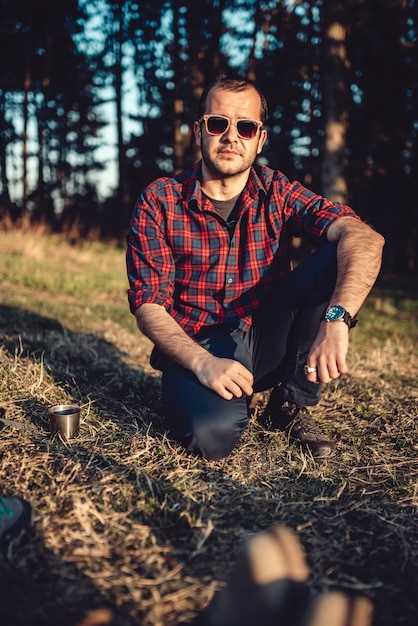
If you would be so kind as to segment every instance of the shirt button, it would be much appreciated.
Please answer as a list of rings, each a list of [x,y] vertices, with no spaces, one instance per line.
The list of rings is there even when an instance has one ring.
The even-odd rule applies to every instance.
[[[229,277],[226,282],[229,284],[231,284],[233,282],[233,278]]]

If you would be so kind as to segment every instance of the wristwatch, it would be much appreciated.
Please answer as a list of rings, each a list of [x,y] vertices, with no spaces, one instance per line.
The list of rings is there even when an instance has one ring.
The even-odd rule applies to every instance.
[[[344,321],[350,329],[354,327],[358,322],[358,320],[352,317],[346,309],[340,305],[334,305],[329,307],[325,313],[324,318],[327,322]]]

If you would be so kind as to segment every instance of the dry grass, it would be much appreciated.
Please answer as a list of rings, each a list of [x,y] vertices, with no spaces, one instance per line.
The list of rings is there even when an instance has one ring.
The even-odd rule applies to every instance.
[[[285,441],[281,434],[265,432],[255,419],[230,459],[209,463],[186,454],[168,439],[161,413],[158,377],[148,366],[149,342],[138,334],[126,306],[123,250],[96,244],[78,249],[54,238],[13,232],[0,233],[1,291],[0,403],[8,417],[34,423],[39,431],[34,434],[6,428],[0,432],[0,492],[22,496],[32,504],[34,521],[31,534],[0,561],[0,623],[5,625],[116,626],[170,626],[187,619],[207,603],[226,576],[245,538],[279,520],[296,530],[309,556],[313,589],[336,586],[370,595],[376,602],[376,624],[383,626],[413,626],[418,612],[416,585],[418,570],[418,480],[416,300],[380,290],[372,299],[353,335],[351,376],[328,388],[315,414],[325,429],[339,438],[338,456],[319,463]],[[68,444],[47,433],[46,411],[50,403],[76,401],[83,407],[81,434]]]

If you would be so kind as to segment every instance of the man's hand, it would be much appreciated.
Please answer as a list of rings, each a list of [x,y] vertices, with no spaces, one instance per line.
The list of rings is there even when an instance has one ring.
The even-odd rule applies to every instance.
[[[201,356],[193,368],[194,373],[202,384],[216,392],[224,399],[230,400],[234,397],[240,398],[244,394],[248,396],[252,395],[253,391],[253,375],[246,367],[236,360],[216,357],[207,352],[205,355]]]
[[[172,359],[195,374],[200,382],[220,395],[224,399],[230,400],[234,397],[240,398],[243,394],[250,396],[253,392],[253,375],[246,367],[236,360],[216,357],[187,335],[177,323],[162,306],[154,303],[142,304],[136,312],[137,325],[143,333],[150,338],[159,349]]]
[[[316,371],[307,374],[307,379],[312,382],[317,382],[328,383],[337,378],[341,375],[348,372],[348,368],[346,362],[346,358],[348,347],[348,326],[342,321],[329,322],[323,321],[320,325],[318,333],[313,343],[307,359],[307,363],[308,367],[315,367]]]

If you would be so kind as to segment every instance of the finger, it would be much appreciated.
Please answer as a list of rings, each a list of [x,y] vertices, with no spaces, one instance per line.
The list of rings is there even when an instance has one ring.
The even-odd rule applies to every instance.
[[[288,571],[288,576],[291,580],[298,581],[305,581],[309,575],[309,569],[306,560],[305,553],[295,533],[285,526],[277,526],[271,530],[278,540],[282,552],[287,563]]]
[[[220,396],[226,400],[230,400],[234,397],[233,393],[224,388],[218,391],[217,392]],[[216,391],[216,389],[214,390]]]
[[[234,396],[238,398],[242,397],[243,393],[248,396],[252,395],[253,391],[252,386],[250,385],[240,377],[238,380],[228,380],[224,385],[225,389],[231,392]]]
[[[309,373],[307,376],[307,380],[308,380],[313,383],[317,383],[319,382],[318,377],[318,373],[316,372],[312,373]]]
[[[239,385],[235,383],[229,379],[217,382],[213,387],[213,390],[217,392],[221,397],[227,400],[231,400],[234,397],[238,398],[242,397],[243,392]]]
[[[330,376],[330,373],[328,365],[328,360],[324,358],[324,359],[318,361],[317,376],[318,382],[320,382],[326,384],[330,383],[332,380],[332,376]],[[338,371],[335,372],[338,374]]]
[[[328,375],[330,379],[335,379],[339,377],[340,375],[340,371],[338,367],[336,362],[332,362],[328,364]]]
[[[344,361],[339,362],[336,360],[328,360],[319,366],[318,371],[318,376],[322,383],[328,383],[335,379],[339,378],[341,374],[348,371]]]
[[[251,568],[252,579],[256,584],[261,585],[270,583],[275,580],[286,579],[302,582],[308,578],[309,572],[303,551],[295,535],[287,528],[281,526],[277,526],[255,536],[248,545],[247,551]]]
[[[331,383],[332,379],[329,375],[328,369],[327,366],[320,366],[318,369],[317,382],[320,382],[326,384]]]
[[[254,377],[251,371],[249,370],[244,366],[240,363],[237,363],[238,367],[237,372],[240,376],[252,386],[254,381]]]
[[[348,367],[346,363],[345,359],[338,359],[337,357],[337,367],[340,374],[344,374],[349,372]]]
[[[363,597],[351,600],[343,593],[339,591],[334,591],[325,594],[319,598],[314,608],[310,618],[305,623],[310,626],[370,626],[372,622],[373,608],[371,601]]]
[[[232,393],[232,395],[238,398],[242,397],[243,393],[242,389],[241,388],[238,384],[232,381],[229,381],[226,385],[225,383],[225,388]]]
[[[307,380],[313,383],[317,383],[319,382],[318,377],[318,370],[316,366],[313,362],[307,362],[305,366],[304,365],[304,370]]]
[[[233,382],[248,396],[253,394],[253,387],[252,387],[254,378],[252,373],[244,366],[240,362],[235,362],[233,367],[227,372]]]
[[[237,383],[245,394],[249,396],[253,394],[253,389],[252,384],[251,384],[246,380],[241,377],[240,378],[237,382]]]
[[[354,600],[352,611],[352,619],[349,626],[371,626],[373,619],[373,605],[370,599],[365,597],[359,597]]]

